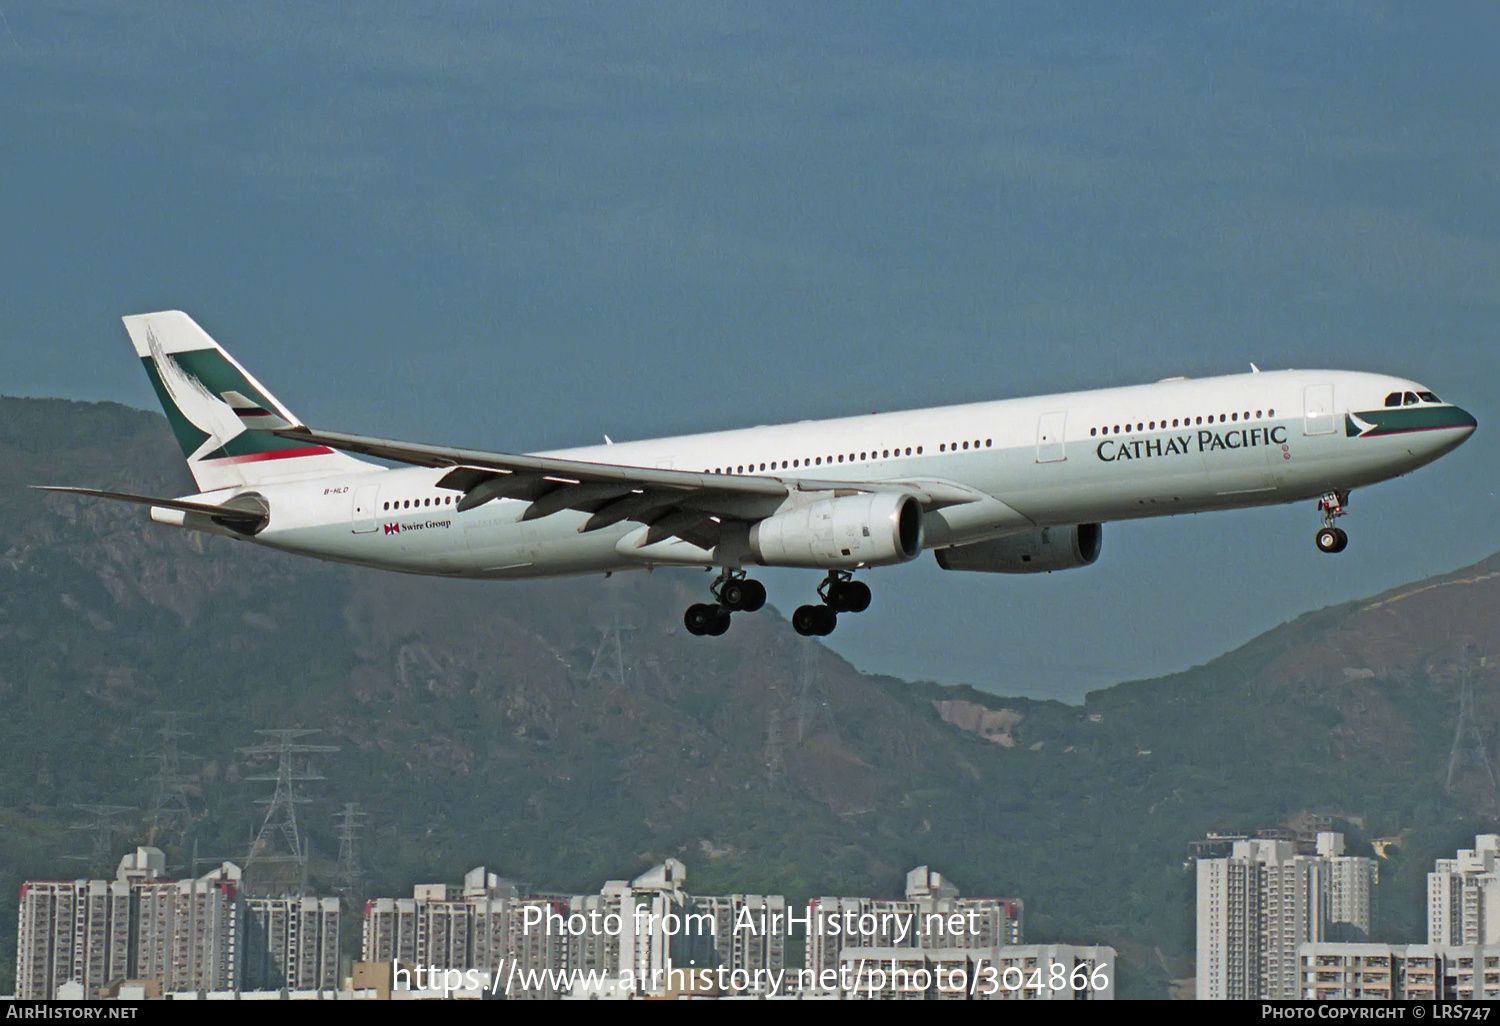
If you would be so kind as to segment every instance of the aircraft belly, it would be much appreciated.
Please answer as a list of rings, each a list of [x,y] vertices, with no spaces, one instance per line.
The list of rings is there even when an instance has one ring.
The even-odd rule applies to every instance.
[[[497,513],[465,525],[464,532],[467,565],[480,576],[562,576],[585,573],[596,573],[629,566],[615,554],[615,543],[624,533],[638,525],[628,522],[585,534],[578,532],[588,515],[566,510],[534,521],[518,522],[519,506],[513,511],[497,506]]]

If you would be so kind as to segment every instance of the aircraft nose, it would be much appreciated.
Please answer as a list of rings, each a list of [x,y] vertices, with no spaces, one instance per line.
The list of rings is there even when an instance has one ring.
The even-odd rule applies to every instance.
[[[1442,455],[1452,451],[1468,439],[1477,427],[1477,419],[1471,414],[1460,408],[1454,406],[1441,409],[1440,430],[1428,432],[1432,437],[1434,455]]]

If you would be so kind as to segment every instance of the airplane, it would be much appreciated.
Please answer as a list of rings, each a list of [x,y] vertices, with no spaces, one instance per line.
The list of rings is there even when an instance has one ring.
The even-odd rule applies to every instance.
[[[855,572],[911,561],[930,549],[943,570],[1019,574],[1072,570],[1097,562],[1106,522],[1315,500],[1322,519],[1315,546],[1326,554],[1344,551],[1349,536],[1334,523],[1346,514],[1351,490],[1408,473],[1450,452],[1474,433],[1476,418],[1408,379],[1363,372],[1282,370],[1195,379],[1177,377],[1143,385],[789,424],[521,455],[410,443],[314,429],[296,417],[184,312],[166,311],[122,318],[200,491],[168,499],[74,486],[39,486],[45,490],[143,504],[154,521],[330,561],[422,575],[493,579],[541,578],[673,566],[717,568],[710,601],[690,605],[683,620],[692,635],[722,636],[735,614],[762,607],[767,591],[746,572],[756,566],[825,570],[816,601],[796,609],[791,623],[802,636],[829,635],[839,616],[866,610],[873,594]]]

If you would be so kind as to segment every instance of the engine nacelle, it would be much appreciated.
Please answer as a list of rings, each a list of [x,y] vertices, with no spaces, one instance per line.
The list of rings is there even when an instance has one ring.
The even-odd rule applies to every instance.
[[[876,491],[817,501],[766,518],[751,527],[748,540],[753,555],[762,565],[787,567],[851,569],[861,566],[887,565],[910,561],[922,552],[923,515],[920,503],[911,495]]]
[[[1083,524],[1078,526],[1039,528],[1028,533],[939,550],[935,554],[939,566],[945,570],[1020,574],[1072,569],[1093,564],[1102,551],[1102,527],[1098,524]]]

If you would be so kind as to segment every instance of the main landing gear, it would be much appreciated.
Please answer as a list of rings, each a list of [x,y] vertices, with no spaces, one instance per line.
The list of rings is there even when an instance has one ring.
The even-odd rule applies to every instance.
[[[835,629],[839,612],[857,613],[867,609],[871,601],[871,593],[868,586],[852,579],[852,575],[846,571],[833,570],[818,588],[818,594],[824,604],[800,606],[793,614],[792,623],[795,630],[803,636],[826,636]]]
[[[1328,492],[1319,499],[1318,507],[1324,516],[1324,525],[1317,533],[1315,541],[1319,550],[1326,553],[1340,553],[1347,547],[1348,537],[1345,531],[1334,526],[1334,520],[1346,514],[1349,496],[1347,492]]]
[[[761,608],[766,600],[766,590],[762,584],[746,577],[744,571],[725,568],[710,590],[717,602],[713,604],[698,603],[688,607],[684,617],[685,628],[693,635],[721,636],[730,626],[732,611],[753,612]]]

